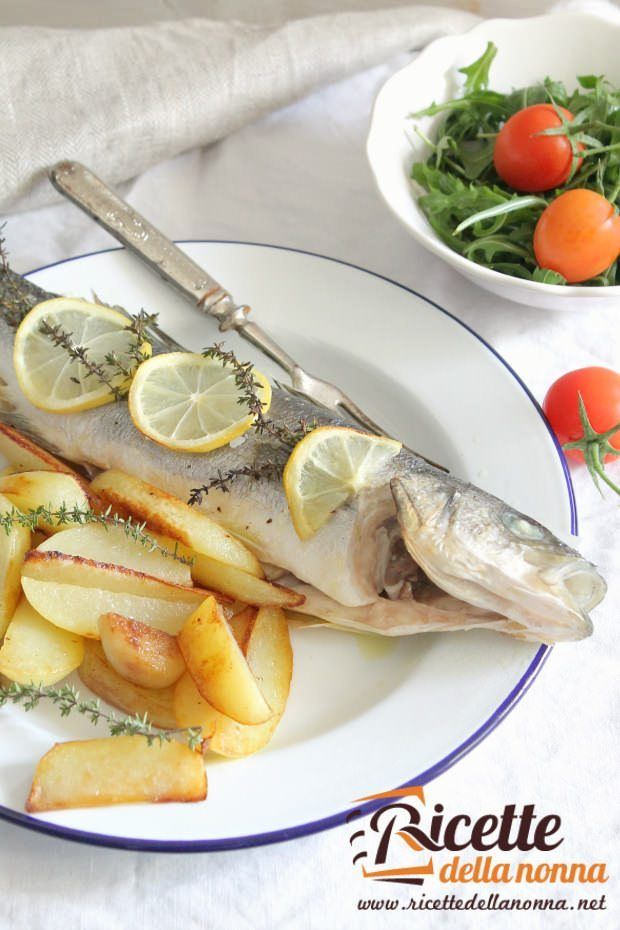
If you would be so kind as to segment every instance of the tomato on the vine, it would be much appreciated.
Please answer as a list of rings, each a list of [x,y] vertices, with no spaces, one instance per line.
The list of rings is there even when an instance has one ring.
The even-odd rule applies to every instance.
[[[620,424],[620,374],[607,368],[594,366],[575,370],[564,375],[550,386],[543,403],[543,409],[561,445],[583,439],[584,435],[584,428],[579,409],[579,396],[581,396],[589,422],[597,433],[605,433]],[[565,451],[566,455],[583,463],[584,457],[582,450],[570,449]],[[620,451],[620,429],[608,438],[611,446]],[[614,460],[613,452],[604,455],[604,461]]]
[[[616,259],[620,251],[620,219],[612,204],[597,192],[587,189],[574,189],[565,192],[555,199],[543,212],[536,226],[533,239],[534,252],[539,266],[561,273],[569,284],[585,281],[605,271]]]
[[[506,184],[518,191],[534,193],[546,191],[563,185],[572,173],[573,151],[570,141],[566,134],[552,135],[541,134],[546,130],[560,128],[562,124],[558,109],[567,122],[572,122],[573,116],[567,109],[549,104],[536,104],[520,110],[508,119],[497,135],[494,148],[494,163],[496,171]],[[580,158],[577,167],[582,163]]]

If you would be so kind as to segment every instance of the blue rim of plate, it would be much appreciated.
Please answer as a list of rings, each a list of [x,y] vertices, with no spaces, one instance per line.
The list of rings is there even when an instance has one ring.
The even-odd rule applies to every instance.
[[[54,837],[95,846],[154,852],[209,852],[233,850],[270,844],[303,837],[351,822],[378,809],[382,802],[378,800],[314,821],[266,833],[209,840],[195,840],[171,841],[119,837],[79,830],[38,820],[0,805],[0,819]],[[382,280],[421,299],[465,329],[489,350],[507,370],[525,393],[538,413],[552,440],[558,454],[566,482],[571,520],[571,534],[577,535],[578,520],[574,491],[567,463],[559,443],[542,409],[525,383],[504,358],[472,328],[446,309],[417,291],[379,273],[369,270],[350,262],[306,250],[277,245],[239,240],[191,239],[176,241],[181,244],[222,244],[245,245],[307,255],[349,267]],[[445,757],[401,786],[425,785],[443,773],[470,752],[500,724],[526,693],[551,653],[552,646],[541,645],[523,675],[504,700],[478,729]],[[122,247],[112,247],[78,255],[42,266],[23,274],[27,277],[56,266],[101,254],[117,251],[127,251]]]

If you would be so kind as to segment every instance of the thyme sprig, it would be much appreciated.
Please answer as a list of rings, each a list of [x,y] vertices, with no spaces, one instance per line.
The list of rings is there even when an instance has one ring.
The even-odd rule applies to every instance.
[[[131,517],[123,517],[114,512],[111,506],[101,513],[97,513],[93,508],[82,508],[77,505],[70,507],[64,505],[54,508],[52,504],[23,510],[14,507],[0,514],[0,526],[8,536],[14,527],[23,527],[35,532],[41,522],[53,527],[94,524],[100,525],[107,529],[114,527],[122,528],[126,536],[151,551],[156,551],[165,557],[173,559],[183,564],[192,566],[195,559],[182,555],[177,541],[171,549],[158,542],[146,529],[146,522],[137,522]]]
[[[127,395],[130,382],[138,366],[150,356],[145,347],[148,329],[156,318],[142,310],[138,314],[132,315],[125,330],[134,337],[130,342],[124,355],[125,359],[113,351],[105,355],[102,363],[91,358],[86,347],[75,342],[72,333],[66,330],[59,324],[50,323],[47,319],[43,319],[39,326],[39,332],[50,340],[55,346],[63,349],[71,360],[79,363],[85,370],[84,379],[93,378],[107,388],[115,401],[120,401]],[[79,384],[81,380],[76,377],[70,377],[74,383]]]
[[[66,330],[59,324],[52,324],[45,318],[39,325],[39,332],[50,340],[54,346],[61,348],[66,352],[70,359],[79,363],[86,369],[85,378],[93,377],[100,383],[106,386],[116,401],[121,400],[125,395],[122,389],[114,380],[114,373],[106,371],[105,364],[96,362],[91,359],[86,348],[74,342],[72,333]],[[75,377],[70,378],[74,383],[79,384],[80,380]]]
[[[248,465],[226,471],[219,470],[216,476],[200,487],[191,489],[188,505],[193,506],[201,504],[204,497],[208,495],[211,490],[219,490],[225,493],[229,493],[232,481],[239,477],[246,477],[256,480],[267,478],[281,478],[284,465],[272,462],[266,462],[255,466]]]
[[[6,685],[0,685],[0,708],[9,703],[19,705],[27,712],[36,708],[41,700],[48,700],[58,707],[61,717],[66,717],[75,712],[86,717],[96,726],[101,720],[106,724],[111,736],[125,735],[146,737],[149,746],[155,743],[170,742],[175,735],[183,736],[191,749],[196,750],[201,746],[201,727],[193,727],[164,730],[156,729],[150,720],[147,713],[143,715],[120,716],[115,713],[103,710],[99,699],[81,700],[79,691],[72,685],[68,684],[57,687],[32,683],[24,685],[16,682],[12,682]]]
[[[276,422],[265,416],[264,403],[259,396],[258,391],[260,384],[253,375],[253,364],[249,362],[240,363],[232,350],[225,351],[222,343],[217,343],[203,351],[203,357],[217,359],[226,367],[231,368],[234,372],[235,382],[239,390],[238,403],[246,406],[249,412],[253,417],[253,427],[258,434],[266,434],[282,444],[292,448],[308,433],[316,427],[317,423],[300,417],[299,427],[294,430],[287,426]]]
[[[315,419],[300,418],[297,428],[293,429],[286,425],[277,423],[265,415],[265,404],[259,394],[260,384],[254,375],[252,362],[240,362],[232,350],[225,350],[222,343],[217,343],[203,350],[203,357],[210,359],[216,359],[234,372],[234,380],[239,392],[238,403],[245,406],[253,418],[252,427],[260,435],[267,435],[289,451],[318,425]],[[188,501],[190,506],[198,505],[211,490],[219,490],[226,493],[230,490],[230,485],[238,476],[259,480],[265,478],[281,478],[284,466],[281,462],[265,462],[257,465],[245,465],[225,471],[219,470],[215,476],[202,486],[192,489]]]
[[[26,315],[41,298],[41,291],[11,271],[8,258],[8,253],[4,231],[6,224],[0,224],[0,275],[2,279],[2,304],[0,312],[9,327],[16,330]]]
[[[9,271],[8,254],[6,246],[6,239],[4,235],[4,232],[6,224],[4,223],[0,225],[0,273],[4,274]]]

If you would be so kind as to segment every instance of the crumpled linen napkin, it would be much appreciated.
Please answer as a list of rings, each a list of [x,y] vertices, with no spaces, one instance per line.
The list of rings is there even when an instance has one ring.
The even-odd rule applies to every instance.
[[[137,27],[85,30],[11,26],[0,30],[0,82],[3,98],[0,115],[0,211],[15,211],[41,206],[59,197],[46,180],[45,169],[61,158],[78,158],[111,183],[131,179],[156,163],[184,151],[213,142],[267,112],[299,98],[314,87],[374,65],[402,51],[421,47],[439,35],[462,31],[474,25],[478,18],[468,12],[429,6],[414,6],[365,12],[346,12],[293,20],[273,26],[195,19],[154,23]]]

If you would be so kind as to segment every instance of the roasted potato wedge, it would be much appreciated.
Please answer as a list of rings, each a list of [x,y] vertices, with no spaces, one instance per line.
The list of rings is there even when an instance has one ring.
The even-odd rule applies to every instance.
[[[292,590],[249,574],[235,567],[223,563],[204,555],[197,554],[192,569],[192,576],[197,583],[230,596],[253,606],[295,607],[304,603],[305,596]]]
[[[177,683],[174,692],[174,708],[177,722],[180,727],[201,727],[203,737],[207,739],[208,749],[219,755],[232,758],[237,758],[253,754],[264,747],[270,741],[281,717],[275,715],[265,722],[257,725],[244,725],[219,712],[201,696],[190,674],[186,671]]]
[[[17,526],[12,526],[7,534],[4,529],[0,527],[0,639],[2,638],[14,613],[21,596],[21,573],[23,564],[31,543],[31,534],[28,528]],[[0,494],[0,515],[10,513],[14,508],[13,503],[5,497]]]
[[[147,688],[156,689],[164,688],[174,684],[185,670],[185,663],[175,637],[138,621],[111,612],[100,617],[99,626],[102,647],[108,662],[117,673],[130,682]]]
[[[254,724],[266,722],[273,714],[260,689],[217,601],[212,597],[206,599],[187,621],[178,635],[178,642],[189,672],[199,692],[215,709],[241,723]]]
[[[180,630],[187,619],[211,592],[170,583],[146,574],[123,568],[57,552],[34,550],[27,554],[22,570],[22,587],[27,598],[34,608],[51,622],[67,630],[95,639],[99,639],[99,617],[109,612],[137,618],[143,622],[174,635]]]
[[[245,653],[245,648],[248,636],[255,619],[257,612],[257,608],[249,605],[229,618],[229,624],[236,640],[241,650]]]
[[[179,726],[202,726],[204,735],[211,732],[208,742],[209,749],[218,754],[230,757],[238,757],[252,754],[265,746],[271,738],[285,708],[290,688],[293,664],[293,657],[286,618],[281,610],[263,609],[257,613],[247,633],[246,651],[248,664],[275,712],[271,719],[259,725],[245,726],[220,713],[205,700],[196,687],[189,673],[185,673],[176,685],[174,697],[174,708]]]
[[[0,527],[0,638],[18,603],[21,593],[19,580],[23,563],[31,545],[32,534],[28,528],[17,525],[11,525],[8,533],[4,527]],[[9,514],[15,510],[15,505],[6,497],[0,494],[0,515]]]
[[[108,663],[100,643],[88,639],[84,644],[84,658],[77,672],[83,683],[100,698],[127,714],[147,714],[154,725],[162,729],[173,729],[177,726],[173,707],[174,691],[172,687],[157,689],[144,688],[125,679]]]
[[[263,608],[258,611],[246,639],[245,653],[248,664],[264,696],[275,714],[281,715],[284,711],[290,690],[293,668],[293,655],[287,619],[282,610],[271,608]]]
[[[140,736],[118,736],[98,739],[58,743],[39,761],[25,809],[33,813],[74,808],[145,802],[155,803],[200,801],[206,799],[207,783],[204,762],[201,754],[176,741],[148,744],[147,738]]]
[[[171,555],[165,555],[158,550],[153,550],[147,545],[141,543],[126,532],[122,526],[90,524],[70,528],[54,535],[38,546],[39,551],[57,551],[70,555],[86,558],[95,562],[116,565],[141,572],[172,583],[188,586],[192,585],[190,566],[191,556],[190,552],[181,546],[177,553],[187,561],[181,561],[172,555],[175,551],[175,542],[157,534],[150,533],[160,545],[165,546]]]
[[[40,470],[0,476],[0,493],[4,494],[16,507],[23,511],[33,510],[39,507],[48,507],[55,511],[65,507],[70,511],[76,507],[83,510],[91,507],[95,498],[89,494],[87,484],[73,474]],[[55,533],[67,528],[48,523],[40,518],[38,526],[46,534]]]
[[[0,455],[4,455],[9,462],[11,473],[15,473],[35,470],[40,471],[49,471],[76,474],[68,465],[45,450],[17,431],[7,425],[0,423]]]
[[[34,610],[25,598],[22,598],[7,629],[3,644],[0,650],[0,673],[10,680],[24,685],[34,682],[49,686],[55,684],[73,671],[81,664],[84,653],[83,641],[81,637],[67,632],[50,623]]]
[[[257,559],[249,550],[222,527],[197,509],[159,489],[121,471],[109,470],[97,476],[91,485],[92,489],[114,507],[121,507],[159,532],[177,540],[194,551],[211,557],[257,577],[263,577],[262,569]]]

